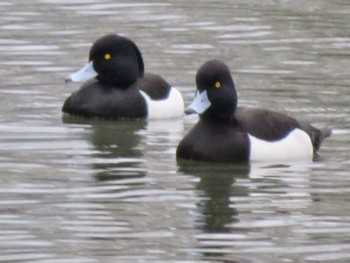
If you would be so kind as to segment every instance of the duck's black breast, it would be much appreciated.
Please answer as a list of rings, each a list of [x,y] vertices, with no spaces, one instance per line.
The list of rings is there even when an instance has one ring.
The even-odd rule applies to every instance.
[[[286,115],[280,113],[267,110],[263,109],[253,108],[238,107],[234,115],[236,121],[238,126],[251,135],[260,139],[268,141],[275,141],[279,140],[283,138],[287,135],[293,130],[300,127],[299,122],[295,119]]]
[[[107,85],[95,80],[88,82],[81,87],[81,89],[73,93],[65,102],[62,109],[63,112],[84,117],[99,117],[111,119],[126,118],[147,118],[147,107],[144,99],[135,85],[133,85],[127,88],[119,88]]]
[[[160,100],[168,98],[170,92],[171,86],[169,83],[164,80],[161,76],[154,74],[146,73],[143,77],[139,79],[136,85],[137,85],[138,89],[142,90],[143,91],[153,100]]]
[[[187,135],[183,138],[178,147],[176,154],[178,158],[202,161],[219,162],[249,162],[249,142],[248,135],[232,122],[225,123],[208,120],[200,120]]]

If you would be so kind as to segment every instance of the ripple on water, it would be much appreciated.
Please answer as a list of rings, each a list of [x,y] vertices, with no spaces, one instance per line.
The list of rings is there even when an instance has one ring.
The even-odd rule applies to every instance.
[[[25,5],[15,1],[2,1],[0,23],[0,72],[2,76],[0,120],[0,261],[53,263],[57,262],[169,262],[182,263],[227,262],[256,263],[307,262],[349,262],[349,250],[350,215],[348,209],[350,182],[348,174],[349,159],[348,62],[349,49],[347,0],[329,1],[231,1],[204,1],[126,2],[87,0],[38,0]],[[175,157],[177,143],[197,121],[198,117],[188,117],[176,121],[147,123],[68,120],[60,115],[64,98],[79,88],[79,84],[64,85],[64,76],[77,69],[86,60],[91,43],[101,34],[116,32],[135,40],[143,54],[147,71],[158,73],[180,88],[187,104],[193,98],[196,70],[206,59],[217,58],[229,63],[240,97],[239,104],[279,109],[317,123],[329,124],[333,129],[333,135],[321,148],[319,159],[315,163],[268,164],[253,164],[243,167],[219,165],[181,164]]]

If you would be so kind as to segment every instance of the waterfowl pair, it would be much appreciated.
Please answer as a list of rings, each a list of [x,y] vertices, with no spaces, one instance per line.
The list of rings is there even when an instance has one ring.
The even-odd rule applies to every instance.
[[[198,71],[196,77],[197,91],[194,99],[187,109],[187,113],[196,113],[200,115],[199,121],[179,143],[176,154],[177,158],[216,162],[280,161],[311,160],[314,154],[319,148],[324,138],[330,136],[332,130],[328,128],[318,129],[306,123],[302,123],[291,117],[269,110],[237,107],[237,94],[230,71],[227,65],[217,60],[211,60],[203,64]]]
[[[199,69],[196,77],[197,89],[196,96],[192,104],[188,108],[187,113],[196,113],[200,114],[200,120],[190,132],[183,138],[178,147],[176,154],[178,158],[217,162],[238,162],[310,159],[319,148],[324,138],[330,136],[331,130],[327,128],[318,129],[308,124],[300,123],[295,119],[279,113],[261,109],[237,108],[237,96],[233,80],[229,68],[223,62],[212,60],[206,63]],[[68,81],[88,81],[77,91],[67,98],[62,108],[62,112],[85,117],[101,117],[111,119],[154,119],[180,117],[184,111],[184,105],[182,97],[179,91],[171,86],[161,77],[157,75],[144,73],[144,65],[141,53],[134,42],[122,36],[112,34],[101,37],[93,44],[89,56],[89,63],[80,70],[69,77]]]
[[[69,114],[85,117],[100,117],[110,119],[150,119],[173,118],[182,116],[184,111],[184,104],[183,99],[179,91],[168,84],[163,78],[158,75],[144,73],[144,62],[140,51],[134,42],[127,38],[113,34],[100,37],[93,45],[90,51],[88,64],[80,70],[69,77],[67,81],[85,82],[82,87],[67,98],[63,106],[62,111]]]

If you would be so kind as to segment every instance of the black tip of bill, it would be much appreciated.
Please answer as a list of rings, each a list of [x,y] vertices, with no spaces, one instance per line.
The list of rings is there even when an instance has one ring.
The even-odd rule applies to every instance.
[[[189,107],[190,108],[187,108],[185,109],[185,113],[186,115],[197,114],[197,113],[194,109]]]

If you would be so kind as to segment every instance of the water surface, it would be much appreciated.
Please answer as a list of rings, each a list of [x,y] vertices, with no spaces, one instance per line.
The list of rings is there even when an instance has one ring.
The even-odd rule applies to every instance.
[[[347,207],[350,199],[349,155],[350,112],[349,108],[350,6],[347,0],[291,1],[216,1],[212,0],[148,1],[75,0],[71,1],[35,0],[25,5],[20,1],[1,1],[0,6],[0,96],[2,103],[0,114],[0,262],[217,262],[254,263],[309,262],[350,262],[350,211]],[[64,83],[63,79],[86,63],[90,45],[101,35],[114,32],[127,36],[137,43],[143,54],[147,71],[160,74],[181,91],[187,105],[194,95],[194,79],[197,68],[208,59],[217,58],[225,61],[231,68],[239,96],[239,105],[271,108],[320,125],[330,125],[335,133],[323,144],[318,161],[305,163],[234,165],[217,165],[176,161],[175,153],[178,142],[197,120],[194,116],[176,120],[147,122],[141,121],[113,122],[62,118],[61,109],[64,99],[80,85]]]

